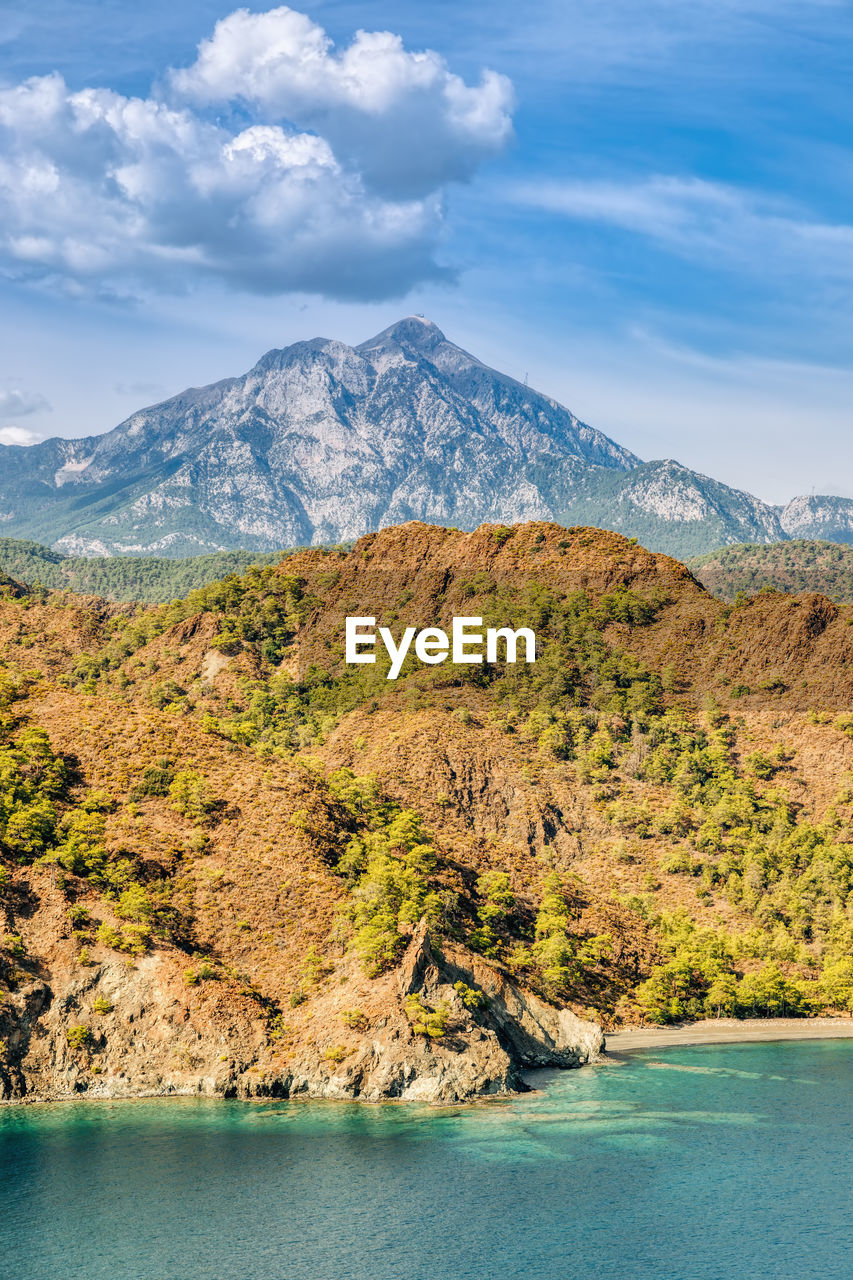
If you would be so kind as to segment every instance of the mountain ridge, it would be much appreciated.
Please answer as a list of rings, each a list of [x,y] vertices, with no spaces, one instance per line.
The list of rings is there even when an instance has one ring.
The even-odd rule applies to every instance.
[[[267,351],[246,374],[192,389],[136,412],[109,432],[77,440],[54,438],[33,446],[0,446],[0,530],[5,536],[34,540],[73,555],[187,555],[226,550],[265,552],[288,546],[348,541],[370,531],[412,519],[467,528],[489,520],[507,523],[536,518],[613,528],[670,554],[700,554],[727,543],[818,536],[853,542],[853,499],[802,496],[776,508],[670,460],[644,462],[553,399],[492,368],[453,343],[430,320],[412,315],[355,347],[320,337]]]

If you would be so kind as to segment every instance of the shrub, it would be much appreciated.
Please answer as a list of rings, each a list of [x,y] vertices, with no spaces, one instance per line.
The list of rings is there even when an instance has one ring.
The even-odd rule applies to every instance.
[[[92,1041],[92,1034],[89,1028],[82,1024],[76,1024],[68,1027],[66,1031],[66,1037],[69,1047],[75,1050],[79,1050],[88,1047]]]
[[[139,956],[146,953],[151,943],[151,933],[146,924],[131,922],[122,929],[120,948],[132,955]]]
[[[104,996],[97,996],[93,1003],[93,1009],[96,1014],[101,1015],[106,1015],[112,1011],[113,1006],[109,999]]]
[[[125,890],[121,894],[115,907],[116,914],[123,919],[139,923],[145,922],[151,919],[154,909],[152,901],[141,884],[134,882]]]
[[[129,800],[138,801],[146,797],[161,797],[169,794],[169,790],[175,776],[174,764],[166,758],[160,758],[155,765],[145,768],[141,781],[133,787],[129,793]]]
[[[477,881],[477,891],[482,900],[478,907],[478,916],[482,924],[493,929],[505,925],[516,904],[515,896],[512,890],[508,873],[499,871],[489,871],[480,876]]]
[[[687,848],[678,848],[662,856],[659,863],[661,871],[670,874],[692,874],[696,868],[693,857]]]
[[[114,949],[121,949],[123,940],[121,932],[116,928],[106,922],[102,922],[98,927],[96,934],[96,940],[102,945]]]
[[[176,773],[169,787],[169,796],[173,807],[178,813],[194,822],[199,823],[205,820],[215,807],[215,801],[212,796],[209,785],[195,770],[183,770]]]
[[[426,1004],[420,994],[412,993],[404,998],[404,1010],[409,1021],[413,1032],[431,1038],[440,1038],[445,1035],[450,1017],[450,1007],[446,1001],[440,1000],[433,1006]]]
[[[330,967],[322,955],[317,950],[313,944],[308,950],[302,962],[300,970],[300,975],[303,981],[313,986],[318,984],[330,971]]]
[[[834,727],[842,732],[849,737],[853,737],[853,716],[848,714],[838,717],[834,722]]]
[[[766,780],[772,778],[778,766],[775,761],[765,754],[759,751],[755,751],[746,756],[744,763],[747,772],[757,779]]]
[[[359,1009],[343,1010],[340,1016],[343,1025],[350,1029],[360,1031],[366,1031],[369,1025],[369,1022],[365,1014]]]
[[[473,1011],[487,1007],[488,1003],[488,999],[485,994],[481,989],[472,987],[460,980],[453,984],[454,989],[459,995],[461,1001],[465,1008]]]

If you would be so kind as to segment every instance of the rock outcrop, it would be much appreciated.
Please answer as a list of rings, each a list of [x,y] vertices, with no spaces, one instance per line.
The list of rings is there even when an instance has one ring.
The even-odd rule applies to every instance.
[[[304,1057],[286,1076],[244,1077],[236,1087],[241,1096],[300,1096],[377,1102],[389,1099],[447,1104],[525,1091],[522,1070],[535,1067],[577,1067],[597,1060],[605,1047],[601,1027],[546,1004],[533,993],[512,982],[500,968],[451,946],[441,951],[431,940],[425,923],[416,929],[399,969],[383,985],[384,1016],[362,1048],[339,1064],[315,1054]],[[447,1029],[436,1039],[414,1032],[405,1010],[405,998],[417,997],[425,1008],[447,1008]],[[457,984],[476,994],[478,1004],[467,1006]],[[325,1011],[321,1003],[317,1015],[322,1023]]]
[[[423,923],[415,932],[399,969],[381,981],[372,995],[371,1031],[352,1050],[299,1049],[282,1070],[252,1003],[232,998],[198,1001],[186,990],[172,957],[159,952],[129,963],[114,960],[84,968],[60,963],[54,966],[55,989],[38,980],[20,985],[0,1012],[0,1033],[7,1047],[0,1069],[0,1100],[45,1101],[83,1096],[119,1098],[195,1094],[214,1097],[346,1099],[377,1103],[390,1100],[450,1104],[524,1091],[523,1068],[543,1066],[574,1067],[597,1060],[605,1042],[600,1027],[565,1010],[557,1010],[514,983],[498,967],[456,950],[445,956],[434,946]],[[319,1041],[339,1031],[339,1010],[354,993],[346,982],[316,1003],[311,1024]],[[413,1030],[404,999],[415,995],[426,1008],[445,1007],[447,1028],[437,1039]],[[455,983],[477,993],[478,1007],[467,1008]],[[74,1038],[84,1028],[85,1041]]]

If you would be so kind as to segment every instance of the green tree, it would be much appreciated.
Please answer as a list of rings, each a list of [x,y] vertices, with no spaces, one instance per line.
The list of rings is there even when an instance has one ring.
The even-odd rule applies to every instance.
[[[204,822],[216,805],[209,784],[196,770],[189,769],[177,772],[169,787],[169,796],[173,807],[181,815],[196,823]]]

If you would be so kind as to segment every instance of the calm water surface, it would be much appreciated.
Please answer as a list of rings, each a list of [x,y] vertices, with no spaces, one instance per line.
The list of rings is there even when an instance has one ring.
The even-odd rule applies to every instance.
[[[0,1275],[5,1280],[456,1280],[566,1280],[593,1275],[601,1280],[797,1280],[853,1277],[853,1043],[824,1042],[693,1047],[633,1055],[625,1064],[551,1075],[544,1094],[476,1109],[441,1111],[412,1107],[184,1101],[64,1104],[0,1110]]]

